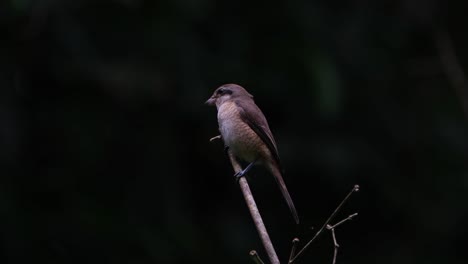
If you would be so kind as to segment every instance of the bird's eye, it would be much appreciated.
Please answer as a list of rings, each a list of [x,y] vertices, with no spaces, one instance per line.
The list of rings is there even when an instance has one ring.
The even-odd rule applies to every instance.
[[[232,94],[232,91],[230,89],[222,88],[218,90],[217,89],[217,94],[219,95]]]

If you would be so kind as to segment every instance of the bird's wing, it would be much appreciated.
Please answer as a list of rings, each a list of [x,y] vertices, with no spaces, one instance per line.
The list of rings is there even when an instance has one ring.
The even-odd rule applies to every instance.
[[[299,218],[296,209],[288,191],[282,176],[282,171],[279,157],[275,141],[270,130],[267,122],[265,117],[261,111],[256,104],[252,101],[247,101],[235,100],[236,103],[239,109],[240,117],[261,139],[267,146],[272,155],[275,162],[277,166],[271,166],[270,169],[275,179],[278,184],[283,195],[297,224],[299,223]]]
[[[280,166],[280,160],[275,141],[271,132],[268,125],[266,118],[256,104],[253,101],[237,100],[235,102],[239,109],[240,116],[243,121],[256,133],[267,146],[273,157],[279,168]]]

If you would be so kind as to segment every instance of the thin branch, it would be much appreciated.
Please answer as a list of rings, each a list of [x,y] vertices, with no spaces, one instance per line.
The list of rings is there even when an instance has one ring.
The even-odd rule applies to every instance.
[[[258,254],[255,250],[251,250],[249,254],[254,262],[257,264],[264,264],[264,263],[261,259]]]
[[[296,250],[297,246],[300,241],[298,238],[294,238],[292,241],[292,245],[290,254],[289,261],[291,261],[295,255]]]
[[[210,140],[208,141],[212,142],[217,139],[221,139],[221,135],[217,135],[217,136],[210,138]]]
[[[326,228],[331,231],[332,237],[334,244],[334,251],[332,264],[335,264],[338,252],[339,245],[337,242],[336,236],[335,233],[335,228],[347,221],[352,220],[352,218],[358,215],[358,213],[355,213],[340,221],[334,225],[327,225]]]
[[[357,217],[358,213],[355,213],[348,216],[348,217],[340,221],[334,225],[332,226],[329,227],[331,228],[328,228],[328,225],[327,228],[328,229],[334,229],[338,226],[342,224],[347,221],[352,220],[356,215]]]
[[[359,191],[359,185],[355,185],[353,188],[338,206],[325,222],[323,225],[311,240],[293,257],[295,258],[290,259],[289,264],[294,262],[310,245],[322,232],[329,224],[329,223],[341,208],[344,204],[350,197],[353,193]]]
[[[255,201],[252,194],[246,178],[242,176],[239,178],[238,182],[246,202],[253,220],[258,232],[262,242],[266,251],[271,264],[280,264],[279,260],[265,226],[262,219]],[[242,170],[242,168],[230,150],[228,148],[227,153],[229,157],[233,168],[236,173]]]
[[[338,244],[336,239],[335,232],[334,228],[331,228],[331,231],[334,244],[334,252],[333,257],[332,264],[335,264],[336,262],[336,260],[338,252],[339,244]],[[329,226],[328,224],[327,229]]]

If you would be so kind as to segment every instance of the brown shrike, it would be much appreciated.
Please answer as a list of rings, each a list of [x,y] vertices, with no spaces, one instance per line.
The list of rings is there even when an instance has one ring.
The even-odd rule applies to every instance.
[[[250,170],[253,164],[261,164],[265,166],[275,178],[296,222],[299,223],[299,219],[294,205],[283,179],[279,157],[275,141],[269,127],[266,119],[262,112],[255,103],[252,95],[247,92],[243,87],[235,84],[225,84],[216,89],[213,94],[205,103],[209,105],[216,105],[218,113],[217,115],[220,133],[226,148],[228,148],[236,158],[249,163],[245,169],[235,174],[236,177],[241,177]]]

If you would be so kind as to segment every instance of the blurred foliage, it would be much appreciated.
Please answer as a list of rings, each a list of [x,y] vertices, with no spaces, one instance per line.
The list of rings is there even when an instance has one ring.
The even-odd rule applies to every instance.
[[[0,3],[0,187],[1,263],[249,263],[248,250],[255,249],[264,253],[220,142],[209,144],[208,139],[217,134],[216,111],[202,104],[220,84],[233,82],[241,84],[253,95],[269,120],[286,170],[285,179],[298,209],[303,224],[296,228],[271,176],[258,167],[248,178],[280,258],[288,256],[291,239],[298,234],[304,242],[332,211],[354,184],[360,184],[361,192],[354,196],[338,218],[358,211],[360,216],[336,230],[340,249],[337,263],[466,263],[468,178],[467,170],[468,126],[462,105],[468,100],[453,87],[435,44],[436,32],[442,29],[451,39],[456,57],[463,70],[468,57],[465,18],[466,2],[423,0],[389,1],[277,1],[273,2],[190,0],[160,1],[126,0],[45,0],[41,1],[7,0]],[[333,252],[331,237],[326,233],[297,263],[330,263]]]

